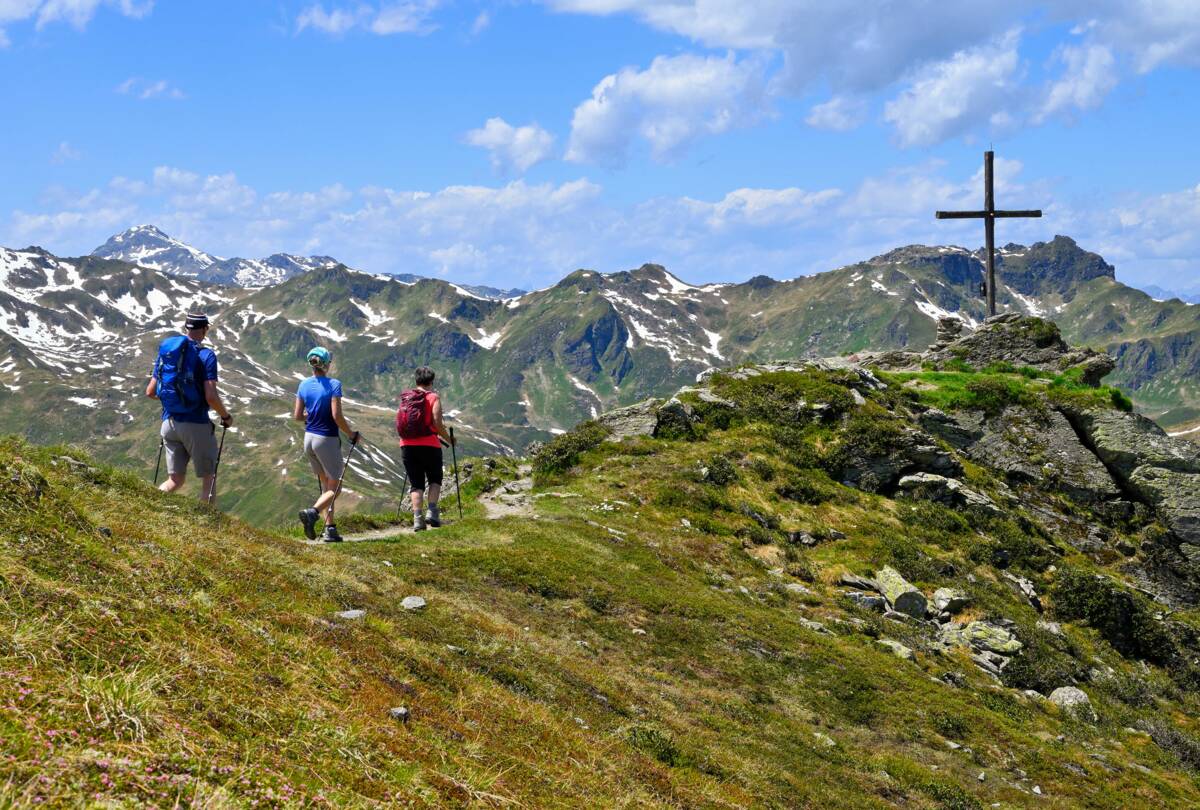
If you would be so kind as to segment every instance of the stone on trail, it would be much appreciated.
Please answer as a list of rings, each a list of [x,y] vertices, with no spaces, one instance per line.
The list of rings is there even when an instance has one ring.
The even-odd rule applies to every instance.
[[[1087,694],[1077,687],[1066,686],[1055,689],[1049,696],[1049,700],[1075,716],[1095,722],[1098,718]]]
[[[927,600],[923,593],[904,579],[902,575],[893,568],[886,566],[876,573],[875,580],[878,584],[879,590],[892,606],[894,610],[918,619],[924,619],[927,606]]]
[[[408,596],[403,599],[401,603],[402,608],[409,611],[418,611],[424,609],[427,603],[425,599],[419,596]]]

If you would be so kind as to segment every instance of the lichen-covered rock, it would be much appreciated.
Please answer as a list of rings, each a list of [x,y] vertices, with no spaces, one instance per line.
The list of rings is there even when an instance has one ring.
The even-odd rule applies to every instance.
[[[924,619],[926,613],[927,601],[923,593],[909,582],[897,571],[890,567],[886,566],[876,573],[875,579],[880,591],[894,610],[917,619]]]
[[[972,421],[968,415],[950,415],[939,409],[929,408],[918,417],[918,423],[930,434],[946,442],[957,449],[962,449],[972,445],[983,437],[984,431],[981,425],[983,414],[974,414],[976,421]]]
[[[913,650],[900,642],[890,639],[877,639],[876,644],[888,650],[892,655],[903,660],[914,660],[915,656]]]
[[[950,623],[943,626],[940,632],[942,641],[950,645],[966,646],[978,651],[985,651],[1005,656],[1013,656],[1023,648],[1022,643],[1008,630],[995,624],[983,621],[973,621],[965,625]]]
[[[1057,372],[1076,368],[1081,369],[1083,382],[1094,386],[1115,367],[1115,361],[1107,355],[1091,349],[1071,349],[1063,340],[1056,323],[1039,318],[1006,313],[988,319],[974,331],[962,337],[941,339],[925,357],[938,365],[956,361],[965,362],[978,368],[1000,363]]]

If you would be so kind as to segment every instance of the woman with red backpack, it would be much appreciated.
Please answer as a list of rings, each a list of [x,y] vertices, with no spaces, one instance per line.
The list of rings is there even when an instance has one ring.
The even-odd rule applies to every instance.
[[[437,527],[441,526],[438,502],[443,476],[442,441],[451,445],[454,441],[453,435],[444,425],[442,404],[439,396],[432,388],[435,377],[433,369],[423,366],[415,370],[416,387],[402,393],[396,419],[396,427],[400,442],[403,463],[410,482],[415,531],[423,531],[428,526]],[[428,517],[425,513],[423,501],[427,501]]]

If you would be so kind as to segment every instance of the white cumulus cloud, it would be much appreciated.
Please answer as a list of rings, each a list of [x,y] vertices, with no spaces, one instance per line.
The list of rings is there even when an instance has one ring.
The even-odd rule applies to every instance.
[[[10,39],[5,30],[5,26],[34,19],[36,28],[41,29],[55,22],[64,22],[79,30],[83,30],[100,7],[107,7],[124,16],[135,18],[145,17],[153,8],[153,0],[61,0],[0,0],[0,48],[9,47]]]
[[[1103,45],[1091,44],[1083,46],[1065,46],[1059,50],[1057,57],[1064,65],[1063,75],[1049,86],[1044,100],[1034,119],[1038,123],[1055,114],[1089,110],[1099,107],[1117,84],[1116,61],[1111,50]]]
[[[141,100],[161,99],[180,100],[186,97],[183,91],[166,80],[147,80],[136,77],[131,77],[117,86],[114,90],[119,94],[133,96]]]
[[[311,29],[335,36],[340,36],[354,29],[360,29],[379,35],[387,35],[407,33],[424,34],[434,31],[435,27],[430,18],[433,13],[441,4],[441,0],[408,0],[404,2],[387,2],[377,5],[362,3],[351,6],[332,6],[327,11],[323,4],[314,4],[304,8],[296,18],[295,29],[297,33]]]
[[[508,124],[503,118],[495,117],[487,120],[482,128],[469,131],[465,137],[466,143],[489,150],[492,166],[500,173],[524,173],[537,164],[553,157],[555,139],[553,135],[535,123],[517,127]]]
[[[646,142],[654,159],[666,162],[678,157],[695,139],[750,125],[770,113],[764,80],[764,64],[756,58],[738,61],[732,53],[724,57],[704,57],[688,54],[673,57],[657,56],[646,70],[627,68],[605,77],[594,88],[591,97],[575,108],[566,160],[614,166],[624,164],[636,138]]]
[[[843,96],[836,96],[826,101],[813,107],[805,119],[806,123],[815,128],[837,131],[848,131],[856,128],[864,122],[867,112],[867,106],[864,100]]]
[[[884,118],[895,127],[900,141],[905,146],[933,144],[967,131],[981,121],[993,125],[1004,125],[1005,116],[1015,97],[1015,85],[1019,63],[1017,45],[1019,37],[1016,31],[1011,31],[992,43],[953,54],[950,58],[921,69],[907,88],[885,105]]]

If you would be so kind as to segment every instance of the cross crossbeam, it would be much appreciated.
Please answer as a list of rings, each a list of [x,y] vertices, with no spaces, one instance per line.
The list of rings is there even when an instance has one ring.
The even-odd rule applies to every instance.
[[[983,219],[985,224],[986,256],[986,267],[987,277],[985,289],[989,317],[996,315],[995,280],[995,220],[1001,218],[1041,218],[1042,210],[996,210],[994,203],[994,187],[993,174],[994,152],[989,150],[984,153],[984,209],[971,211],[937,211],[935,215],[937,219]]]

